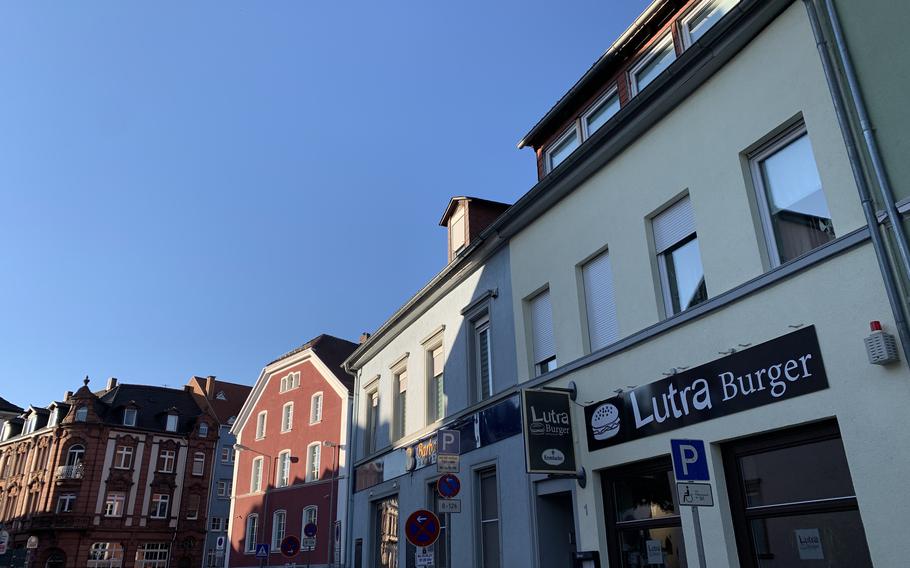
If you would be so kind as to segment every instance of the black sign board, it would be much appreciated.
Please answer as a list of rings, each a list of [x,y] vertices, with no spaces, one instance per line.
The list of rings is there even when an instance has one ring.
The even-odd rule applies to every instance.
[[[571,413],[571,402],[567,393],[542,390],[523,390],[522,395],[522,411],[527,469],[528,473],[576,473]]]
[[[588,449],[592,451],[664,432],[798,396],[826,389],[828,384],[814,325],[799,330],[658,381],[635,388],[616,396],[585,407],[585,419]]]

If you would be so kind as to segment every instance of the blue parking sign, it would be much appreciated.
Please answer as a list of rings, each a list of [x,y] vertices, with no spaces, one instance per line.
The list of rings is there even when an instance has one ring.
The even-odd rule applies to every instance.
[[[675,476],[677,481],[709,481],[710,478],[704,441],[688,439],[671,439],[671,452]]]

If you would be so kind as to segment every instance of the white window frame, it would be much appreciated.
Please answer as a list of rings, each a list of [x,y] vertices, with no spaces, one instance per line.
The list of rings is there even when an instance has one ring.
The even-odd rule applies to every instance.
[[[545,169],[546,173],[551,172],[557,165],[552,165],[552,152],[566,140],[570,137],[572,133],[575,133],[578,141],[578,145],[576,149],[580,146],[583,141],[581,128],[577,120],[569,127],[553,142],[548,145],[545,154]],[[575,151],[574,149],[569,155]]]
[[[255,439],[258,440],[264,439],[266,435],[267,425],[267,411],[263,410],[257,414],[256,424]]]
[[[640,91],[636,75],[645,67],[669,44],[674,53],[674,62],[678,56],[675,50],[675,46],[671,32],[667,32],[664,36],[655,42],[639,59],[628,72],[628,80],[630,96],[635,97]]]
[[[228,464],[233,463],[233,449],[228,446],[223,446],[221,453],[221,464]]]
[[[427,407],[428,423],[433,423],[443,419],[445,416],[445,355],[442,338],[438,336],[435,341],[425,350],[426,356],[427,384],[427,392],[428,396]],[[434,353],[441,350],[442,368],[440,374],[435,374],[434,361]],[[439,393],[439,387],[437,379],[440,375],[442,377],[442,393]],[[442,408],[439,408],[439,403],[440,397],[442,400]]]
[[[124,408],[123,423],[124,426],[135,427],[137,423],[138,415],[138,410],[133,408]]]
[[[615,276],[612,265],[612,257],[608,248],[604,248],[586,260],[578,266],[578,272],[582,289],[584,325],[588,353],[598,350],[619,340],[620,336],[619,331],[615,283]],[[607,306],[596,305],[592,296],[595,291],[593,286],[589,286],[590,267],[597,261],[605,261],[609,266],[610,280],[607,284],[612,297],[598,297],[598,299],[611,301],[611,305]],[[615,331],[614,335],[607,342],[600,345],[595,345],[592,329],[594,322],[592,310],[596,307],[608,307],[608,313],[612,309],[612,317],[611,326]],[[606,291],[602,282],[600,291]]]
[[[209,530],[213,532],[222,532],[222,518],[218,517],[209,517]]]
[[[178,419],[178,415],[174,414],[168,414],[166,420],[165,430],[169,432],[176,432],[178,428],[179,421]]]
[[[106,494],[103,512],[105,517],[111,518],[122,517],[125,507],[126,493],[121,491],[110,491]]]
[[[205,456],[204,452],[195,452],[193,456],[192,471],[192,476],[203,476],[205,471]]]
[[[176,459],[176,452],[173,450],[161,450],[160,455],[159,453],[160,467],[159,472],[164,473],[173,473]]]
[[[533,365],[533,376],[540,376],[553,370],[551,369],[544,369],[544,365],[548,367],[551,361],[555,369],[558,365],[555,341],[552,300],[552,295],[549,287],[545,287],[527,299],[528,327],[530,334],[529,338],[531,358]],[[538,327],[535,323],[534,318],[534,304],[544,293],[549,296],[550,313],[548,315],[548,320],[553,343],[553,353],[546,356],[537,352],[536,345],[535,336],[538,332]]]
[[[115,464],[113,468],[127,470],[132,468],[134,448],[130,446],[121,445],[116,447],[115,458]]]
[[[256,546],[258,538],[259,523],[258,521],[259,515],[255,513],[247,515],[245,524],[244,541],[244,552],[248,554],[252,554],[256,552]]]
[[[603,105],[610,99],[615,96],[620,104],[620,110],[621,108],[621,102],[619,99],[618,86],[614,84],[609,90],[595,101],[581,117],[582,141],[587,140],[593,133],[589,131],[588,124],[588,118],[592,115]],[[618,112],[618,110],[609,117],[608,116],[607,121]]]
[[[221,498],[228,497],[229,493],[227,489],[228,485],[227,480],[218,480],[216,483],[216,493],[217,497]]]
[[[364,399],[366,406],[365,416],[366,420],[365,429],[366,433],[365,440],[365,453],[368,455],[373,453],[379,448],[378,432],[379,426],[380,396],[378,386],[374,381],[374,385],[367,389],[365,393]],[[374,407],[373,403],[374,399],[376,403]]]
[[[281,422],[280,433],[287,433],[292,430],[293,426],[294,402],[287,402],[282,407]]]
[[[72,512],[77,497],[75,493],[63,493],[58,496],[56,509],[56,513],[65,513]]]
[[[271,530],[272,534],[271,543],[271,554],[281,553],[280,547],[282,540],[285,538],[287,530],[287,512],[283,509],[273,511]],[[278,521],[280,515],[280,525]]]
[[[683,237],[676,240],[673,244],[666,247],[659,252],[655,251],[662,296],[664,304],[665,316],[670,317],[683,312],[688,308],[681,308],[679,312],[675,311],[672,300],[669,273],[667,266],[667,257],[683,245],[691,241],[699,239],[693,218],[693,223],[692,230]],[[686,194],[674,200],[651,218],[652,224],[652,235],[653,233],[653,221],[660,216],[683,200],[690,200],[690,207],[692,207],[690,195]],[[704,273],[704,266],[702,262],[702,270]]]
[[[307,524],[311,522],[318,525],[318,506],[314,505],[309,505],[304,508],[302,512],[301,521],[301,538],[305,538],[303,531]]]
[[[406,364],[396,368],[392,371],[393,377],[393,412],[392,431],[394,440],[398,440],[404,438],[407,432],[407,403],[408,381],[409,374]],[[405,389],[401,389],[401,378],[404,377]]]
[[[124,549],[121,543],[117,542],[94,542],[89,551],[89,557],[86,566],[89,568],[121,568],[124,555]]]
[[[489,312],[487,312],[472,322],[472,335],[474,362],[474,374],[476,383],[475,387],[477,390],[477,400],[482,401],[492,397],[495,393],[495,387],[493,366],[492,333]],[[487,331],[487,346],[486,344],[488,367],[488,380],[489,396],[483,397],[483,379],[481,371],[481,351],[484,347],[481,344],[481,332]]]
[[[250,492],[255,493],[261,492],[262,488],[264,459],[261,455],[253,459],[251,463]]]
[[[315,392],[311,397],[310,414],[309,424],[316,424],[321,422],[323,417],[323,404],[324,402],[323,391]]]
[[[277,487],[287,487],[290,483],[291,453],[291,449],[285,449],[280,452],[277,457],[276,478],[275,483]]]
[[[50,414],[47,426],[52,427],[56,426],[59,420],[59,408],[55,408]]]
[[[153,493],[151,500],[151,505],[149,517],[153,519],[165,519],[168,515],[170,507],[170,494],[164,493]]]
[[[209,428],[208,424],[209,423],[203,422],[199,424],[198,433],[199,437],[207,437],[209,432]]]
[[[691,7],[684,16],[680,19],[678,24],[679,28],[679,33],[684,49],[690,48],[693,43],[690,32],[689,25],[696,15],[700,12],[703,7],[712,2],[717,1],[719,5],[728,7],[722,19],[740,0],[704,0]]]
[[[307,446],[306,471],[305,481],[307,482],[318,481],[321,476],[321,442],[313,442]],[[315,447],[315,453],[312,451]]]

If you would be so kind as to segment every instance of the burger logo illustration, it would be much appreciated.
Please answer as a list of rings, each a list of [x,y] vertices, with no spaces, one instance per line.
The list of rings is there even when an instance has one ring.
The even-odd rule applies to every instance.
[[[618,409],[613,404],[605,403],[598,407],[595,411],[591,419],[591,426],[594,438],[597,440],[607,440],[617,435],[620,429],[620,414]]]

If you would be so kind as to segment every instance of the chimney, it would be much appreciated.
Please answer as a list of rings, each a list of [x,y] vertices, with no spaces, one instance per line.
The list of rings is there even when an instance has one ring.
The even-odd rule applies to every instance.
[[[115,377],[111,377],[108,379],[107,386],[107,390],[111,390],[117,386],[118,382],[117,378]]]
[[[64,402],[70,399],[73,395],[73,391],[66,391],[64,397]]]
[[[462,250],[467,249],[471,242],[490,225],[508,208],[509,204],[471,197],[459,196],[451,199],[439,224],[448,228],[448,262],[452,262],[460,254]]]
[[[192,393],[193,391],[193,386],[188,384],[183,386],[183,390],[186,392]]]
[[[205,395],[207,399],[211,400],[214,396],[214,390],[215,376],[211,375],[206,377],[205,386]]]
[[[370,338],[371,334],[367,332],[362,332],[359,339],[359,344],[363,344],[364,343]]]

